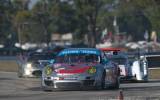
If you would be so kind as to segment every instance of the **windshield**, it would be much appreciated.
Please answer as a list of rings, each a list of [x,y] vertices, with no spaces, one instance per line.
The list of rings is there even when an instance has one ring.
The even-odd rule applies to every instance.
[[[56,63],[88,63],[97,62],[98,63],[99,62],[99,58],[101,58],[97,55],[93,54],[67,54],[65,55],[57,56],[55,60]]]

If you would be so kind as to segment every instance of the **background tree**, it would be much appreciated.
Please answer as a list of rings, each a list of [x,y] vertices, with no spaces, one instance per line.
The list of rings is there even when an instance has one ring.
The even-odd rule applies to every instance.
[[[10,1],[11,0],[0,0],[0,43],[7,45],[8,45],[10,40],[13,36],[14,34],[13,35],[12,23],[12,19],[11,21],[12,17],[12,12],[13,14],[12,9],[13,7]]]
[[[30,42],[34,42],[39,43],[46,42],[47,44],[50,42],[51,34],[56,33],[63,34],[71,32],[77,38],[74,40],[84,42],[84,35],[88,35],[89,45],[92,47],[101,40],[99,40],[102,31],[106,28],[113,33],[114,33],[113,21],[116,16],[119,27],[120,33],[124,32],[128,35],[131,35],[135,41],[144,39],[143,35],[146,30],[150,32],[153,30],[160,34],[160,19],[159,21],[160,15],[159,11],[160,9],[160,4],[159,0],[40,0],[34,5],[32,9],[28,8],[30,4],[30,0],[0,0],[0,43],[7,45],[11,43],[8,41],[14,41],[12,45],[17,41],[21,43]]]
[[[28,38],[27,28],[26,30],[26,25],[28,25],[31,15],[28,8],[29,6],[29,4],[30,0],[13,0],[12,2],[14,12],[15,11],[14,15],[12,19],[13,26],[15,30],[13,30],[17,33],[18,41],[20,44],[27,42],[29,37]]]
[[[98,16],[103,3],[103,1],[101,0],[76,0],[75,2],[76,10],[78,18],[81,22],[80,25],[82,26],[80,31],[82,32],[80,33],[84,33],[88,34],[89,45],[92,47],[94,47],[97,42],[97,35],[98,35],[96,30],[97,28],[97,18]]]
[[[119,8],[119,13],[118,11],[120,18],[119,20],[121,31],[125,31],[129,34],[131,34],[136,41],[142,39],[143,39],[144,32],[147,30],[147,31],[152,32],[150,31],[155,30],[159,33],[160,22],[159,17],[160,19],[159,9],[160,11],[159,6],[160,8],[158,1],[156,0],[121,0]]]

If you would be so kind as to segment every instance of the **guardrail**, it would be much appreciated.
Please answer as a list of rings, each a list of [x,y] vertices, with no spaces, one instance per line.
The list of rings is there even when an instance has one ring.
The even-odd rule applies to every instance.
[[[0,56],[0,60],[16,60],[17,59],[16,56]]]

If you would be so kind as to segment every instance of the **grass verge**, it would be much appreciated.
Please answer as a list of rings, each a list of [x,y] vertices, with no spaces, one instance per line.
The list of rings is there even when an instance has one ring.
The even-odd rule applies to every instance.
[[[18,68],[18,65],[16,61],[12,60],[8,61],[5,60],[1,61],[0,62],[0,71],[13,72],[17,72]]]

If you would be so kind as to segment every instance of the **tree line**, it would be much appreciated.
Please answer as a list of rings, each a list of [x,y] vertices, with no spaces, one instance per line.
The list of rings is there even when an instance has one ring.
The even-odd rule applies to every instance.
[[[88,34],[89,42],[90,46],[94,47],[96,43],[100,42],[101,33],[106,27],[109,32],[115,33],[113,22],[115,17],[117,18],[117,23],[119,27],[119,31],[122,33],[124,32],[128,36],[132,36],[134,41],[140,40],[144,39],[144,35],[145,31],[152,32],[150,31],[155,31],[160,34],[160,1],[158,0],[37,0],[36,4],[32,7],[30,7],[31,3],[30,4],[31,0],[0,0],[0,43],[8,46],[12,46],[16,42],[24,43],[27,42],[33,42],[40,43],[44,42],[49,43],[50,39],[52,33],[56,33],[60,34],[71,33],[75,36],[75,41],[79,41],[84,42],[84,35]]]

